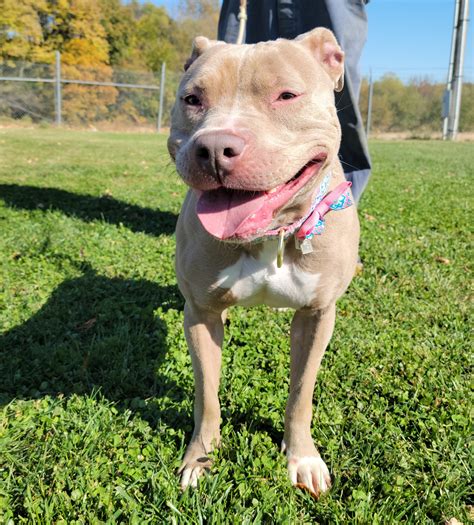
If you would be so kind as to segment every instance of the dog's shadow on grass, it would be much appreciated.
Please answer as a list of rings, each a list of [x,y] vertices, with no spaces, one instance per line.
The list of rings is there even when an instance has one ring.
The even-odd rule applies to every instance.
[[[89,394],[96,391],[121,407],[130,408],[155,425],[159,420],[174,428],[184,429],[188,434],[192,425],[192,415],[189,409],[178,408],[193,397],[192,383],[185,388],[159,371],[167,356],[167,327],[153,312],[160,306],[164,312],[170,308],[183,310],[184,302],[176,286],[162,286],[147,280],[109,278],[99,275],[91,268],[84,265],[83,276],[62,282],[56,289],[43,307],[29,320],[5,333],[0,339],[0,406],[14,399],[32,399],[48,395]],[[66,215],[86,221],[102,220],[111,224],[123,224],[133,231],[156,235],[174,233],[177,216],[171,212],[149,209],[119,201],[112,198],[76,194],[60,189],[4,184],[0,186],[0,196],[9,207],[28,210],[58,210]],[[247,424],[267,431],[276,441],[279,435],[270,421],[264,421],[253,413],[238,410],[227,414],[234,427]],[[146,398],[166,399],[168,403],[142,404]]]
[[[167,326],[155,313],[159,306],[164,313],[170,309],[183,310],[184,302],[176,286],[162,286],[150,281],[107,277],[99,275],[87,266],[82,276],[64,281],[53,292],[42,308],[27,321],[5,333],[0,340],[0,405],[15,399],[32,399],[50,395],[89,394],[96,391],[122,408],[129,408],[155,424],[160,420],[174,428],[188,429],[190,422],[189,409],[179,408],[192,393],[192,385],[185,388],[159,370],[167,355]],[[166,402],[148,406],[142,402],[148,398],[155,398]]]
[[[148,208],[123,202],[107,196],[98,197],[78,194],[55,188],[43,188],[34,186],[11,184],[0,184],[0,196],[9,207],[28,210],[46,210],[50,209],[60,211],[67,216],[79,218],[84,221],[102,220],[108,223],[116,225],[121,223],[134,232],[141,232],[151,235],[170,234],[174,232],[177,219],[177,215],[171,212]]]

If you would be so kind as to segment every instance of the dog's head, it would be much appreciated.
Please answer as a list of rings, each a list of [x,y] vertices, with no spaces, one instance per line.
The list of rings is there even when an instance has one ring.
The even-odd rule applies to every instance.
[[[317,174],[337,156],[340,139],[340,129],[334,102],[334,90],[343,89],[343,54],[332,32],[323,28],[318,28],[291,41],[283,39],[251,45],[234,45],[199,37],[195,39],[192,54],[185,67],[186,71],[180,84],[172,114],[172,122],[168,148],[180,175],[186,183],[199,193],[197,213],[203,225],[212,235],[224,240],[245,241],[264,235],[265,231],[290,223],[305,211],[318,179]]]

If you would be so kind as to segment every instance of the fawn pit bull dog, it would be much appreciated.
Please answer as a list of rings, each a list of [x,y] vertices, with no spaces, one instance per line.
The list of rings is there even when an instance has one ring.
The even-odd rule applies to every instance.
[[[317,372],[333,331],[335,316],[335,303],[349,285],[357,262],[359,231],[357,213],[338,158],[340,131],[333,91],[342,89],[344,55],[331,31],[318,27],[292,41],[283,39],[251,45],[231,45],[197,36],[174,104],[168,149],[183,180],[190,187],[177,223],[176,269],[179,286],[186,300],[184,327],[191,356],[195,379],[194,432],[180,469],[182,488],[196,485],[199,476],[211,466],[208,455],[220,440],[220,407],[218,398],[224,321],[227,308],[233,305],[251,306],[259,304],[296,309],[291,328],[290,390],[285,415],[285,427],[282,449],[286,452],[289,476],[292,484],[306,489],[316,496],[330,488],[330,474],[311,437],[312,399]]]

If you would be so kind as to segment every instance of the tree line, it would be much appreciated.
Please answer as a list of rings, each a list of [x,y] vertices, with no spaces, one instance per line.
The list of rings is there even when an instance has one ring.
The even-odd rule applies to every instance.
[[[0,73],[4,76],[39,76],[37,64],[43,64],[51,77],[54,73],[55,52],[60,50],[63,77],[71,79],[144,83],[158,83],[161,64],[166,61],[168,74],[166,97],[169,110],[182,68],[189,54],[193,37],[200,34],[215,38],[219,11],[219,0],[182,0],[176,13],[171,16],[165,8],[149,3],[120,0],[0,0]],[[440,129],[442,92],[445,86],[425,79],[404,83],[394,75],[387,75],[375,83],[372,116],[372,129],[380,131],[400,131],[409,130],[436,131]],[[63,110],[66,123],[77,124],[120,119],[125,122],[144,123],[156,118],[158,98],[149,92],[120,90],[113,87],[97,87],[69,84],[63,87]],[[0,83],[0,114],[5,115],[19,107],[34,120],[40,120],[42,115],[53,112],[52,85],[31,85]],[[474,130],[474,92],[472,84],[465,84],[460,127],[464,132]],[[361,92],[361,113],[367,115],[367,81],[364,81]]]
[[[442,101],[445,88],[445,83],[435,83],[426,78],[414,78],[406,83],[402,82],[395,74],[388,73],[374,83],[373,88],[371,130],[378,132],[402,132],[409,131],[415,135],[425,133],[440,132],[441,128]],[[474,83],[466,82],[463,86],[463,92],[459,130],[466,132],[474,131]],[[360,108],[363,119],[367,119],[369,89],[368,79],[364,78],[361,85]]]
[[[219,11],[219,0],[182,0],[176,17],[172,18],[165,9],[146,2],[115,0],[1,0],[0,19],[0,59],[4,63],[10,60],[21,60],[35,62],[54,63],[54,51],[60,51],[65,64],[96,68],[116,67],[140,71],[158,71],[162,62],[166,62],[172,69],[181,67],[188,55],[193,35],[200,34],[214,37]]]
[[[54,76],[55,52],[61,52],[62,78],[105,82],[156,83],[162,63],[166,62],[169,71],[181,71],[190,51],[193,35],[200,34],[214,36],[219,10],[219,0],[183,0],[175,18],[171,17],[165,8],[132,0],[128,2],[121,0],[0,0],[0,68],[2,76]],[[128,122],[142,123],[156,116],[158,100],[148,92],[132,92],[106,86],[92,88],[84,85],[68,84],[63,87],[63,117],[67,123],[78,124],[120,118]],[[10,110],[15,116],[21,109],[34,120],[54,112],[52,85],[28,85],[7,83],[0,86],[0,112],[4,115]],[[177,83],[177,75],[172,75],[168,84],[168,101]],[[49,68],[39,68],[38,64],[47,64]]]

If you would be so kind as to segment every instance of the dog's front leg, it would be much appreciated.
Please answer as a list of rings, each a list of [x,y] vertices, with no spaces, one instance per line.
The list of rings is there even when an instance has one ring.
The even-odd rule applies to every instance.
[[[211,462],[207,455],[219,444],[220,436],[220,408],[218,396],[221,362],[221,349],[223,337],[223,323],[221,313],[205,311],[186,301],[184,316],[185,333],[191,356],[195,380],[195,394],[194,415],[195,425],[192,438],[188,446],[179,472],[181,476],[181,486],[183,490],[189,485],[196,486],[198,477],[207,469],[209,469]]]
[[[313,392],[317,374],[323,355],[332,335],[335,319],[335,304],[332,304],[328,309],[315,311],[305,309],[296,312],[291,326],[291,360],[290,393],[285,416],[285,430],[283,448],[286,452],[290,479],[293,485],[305,488],[317,497],[330,488],[330,476],[327,468],[313,442],[311,435],[312,405]]]

